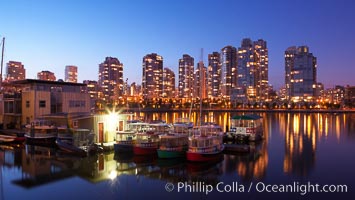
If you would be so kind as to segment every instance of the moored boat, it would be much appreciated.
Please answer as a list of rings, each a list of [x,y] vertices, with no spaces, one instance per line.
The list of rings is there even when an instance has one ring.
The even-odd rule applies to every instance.
[[[134,155],[150,155],[154,154],[155,155],[157,150],[159,146],[159,136],[160,134],[153,131],[148,131],[146,132],[141,132],[136,134],[137,140],[136,138],[136,143],[134,144],[133,149]]]
[[[217,161],[220,159],[220,155],[222,152],[224,148],[223,141],[223,132],[218,132],[220,131],[214,132],[210,129],[214,127],[205,126],[201,126],[201,127],[196,128],[193,132],[192,136],[189,137],[189,148],[186,154],[186,157],[188,161],[197,162],[208,162]]]
[[[87,156],[87,152],[84,150],[71,144],[69,144],[65,142],[61,141],[61,139],[57,138],[55,142],[56,142],[57,147],[64,153],[71,154],[69,155],[83,156],[81,157]]]
[[[188,149],[188,134],[186,133],[167,133],[169,134],[160,135],[160,144],[159,148],[157,152],[159,158],[178,158],[185,157],[186,153]]]
[[[257,115],[239,115],[231,118],[231,126],[230,130],[226,133],[226,135],[224,139],[226,141],[254,141],[261,140],[263,136],[262,120],[261,116]]]
[[[185,119],[180,118],[173,124],[172,131],[166,134],[160,135],[160,145],[158,151],[157,149],[158,157],[161,158],[167,159],[170,158],[185,158],[186,154],[186,152],[188,149],[188,141],[189,131],[192,129],[193,125],[192,123]]]
[[[15,141],[16,137],[17,136],[2,135],[0,135],[0,143],[10,143]]]
[[[136,135],[138,132],[142,132],[148,127],[148,123],[141,122],[137,121],[132,121],[128,123],[127,126],[126,130],[116,132],[116,142],[114,145],[114,149],[116,153],[129,152],[133,152],[133,147],[136,141]]]
[[[175,122],[173,123],[174,131],[174,132],[181,133],[186,133],[191,129],[192,129],[194,125],[193,122],[192,122],[187,118],[177,118]]]
[[[34,145],[39,145],[50,146],[55,144],[55,141],[57,137],[58,132],[58,128],[50,122],[45,120],[37,120],[25,126],[26,130],[25,136],[26,140],[26,143]]]

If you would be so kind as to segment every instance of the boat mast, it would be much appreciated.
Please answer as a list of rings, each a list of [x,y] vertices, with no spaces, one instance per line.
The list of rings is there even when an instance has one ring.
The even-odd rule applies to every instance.
[[[3,63],[4,51],[5,41],[5,37],[3,37],[2,42],[2,48],[1,63],[1,68],[0,83],[0,89],[2,85],[3,68]]]
[[[200,102],[200,127],[202,124],[202,94],[204,87],[203,89],[202,84],[205,84],[203,83],[202,82],[202,69],[204,68],[203,59],[203,48],[201,48],[201,56],[199,66],[199,82],[200,90],[199,88],[200,94],[199,92]]]

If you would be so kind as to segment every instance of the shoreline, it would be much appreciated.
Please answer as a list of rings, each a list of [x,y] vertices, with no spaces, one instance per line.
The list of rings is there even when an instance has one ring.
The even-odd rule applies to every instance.
[[[322,109],[271,109],[233,109],[227,108],[229,109],[221,108],[205,108],[201,111],[204,112],[212,112],[210,111],[217,112],[255,112],[276,113],[329,113],[333,114],[342,113],[355,113],[355,109],[350,109],[346,110],[340,109],[326,109],[328,110]],[[158,108],[146,108],[142,109],[136,108],[132,108],[127,110],[130,112],[189,112],[190,110],[191,109],[185,108],[180,109]],[[200,108],[195,108],[190,111],[196,112],[200,112]]]

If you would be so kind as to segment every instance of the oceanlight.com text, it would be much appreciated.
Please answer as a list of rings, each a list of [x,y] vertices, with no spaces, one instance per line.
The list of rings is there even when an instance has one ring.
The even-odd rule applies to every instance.
[[[166,191],[171,192],[175,190],[176,192],[197,193],[204,193],[207,195],[212,192],[229,193],[242,193],[247,192],[270,193],[297,193],[303,196],[309,193],[344,193],[348,192],[348,185],[342,185],[326,184],[322,185],[317,183],[313,183],[309,182],[305,183],[300,183],[295,181],[289,184],[268,184],[261,182],[251,182],[248,184],[244,184],[236,182],[229,183],[221,182],[214,185],[208,184],[204,182],[179,182],[175,184],[171,183],[167,183],[165,186]]]

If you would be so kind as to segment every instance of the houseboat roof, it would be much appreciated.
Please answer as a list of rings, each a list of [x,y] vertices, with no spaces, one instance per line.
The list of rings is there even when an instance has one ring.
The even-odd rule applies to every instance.
[[[257,115],[236,115],[238,116],[233,116],[232,119],[237,120],[257,120],[262,118],[261,116]]]

